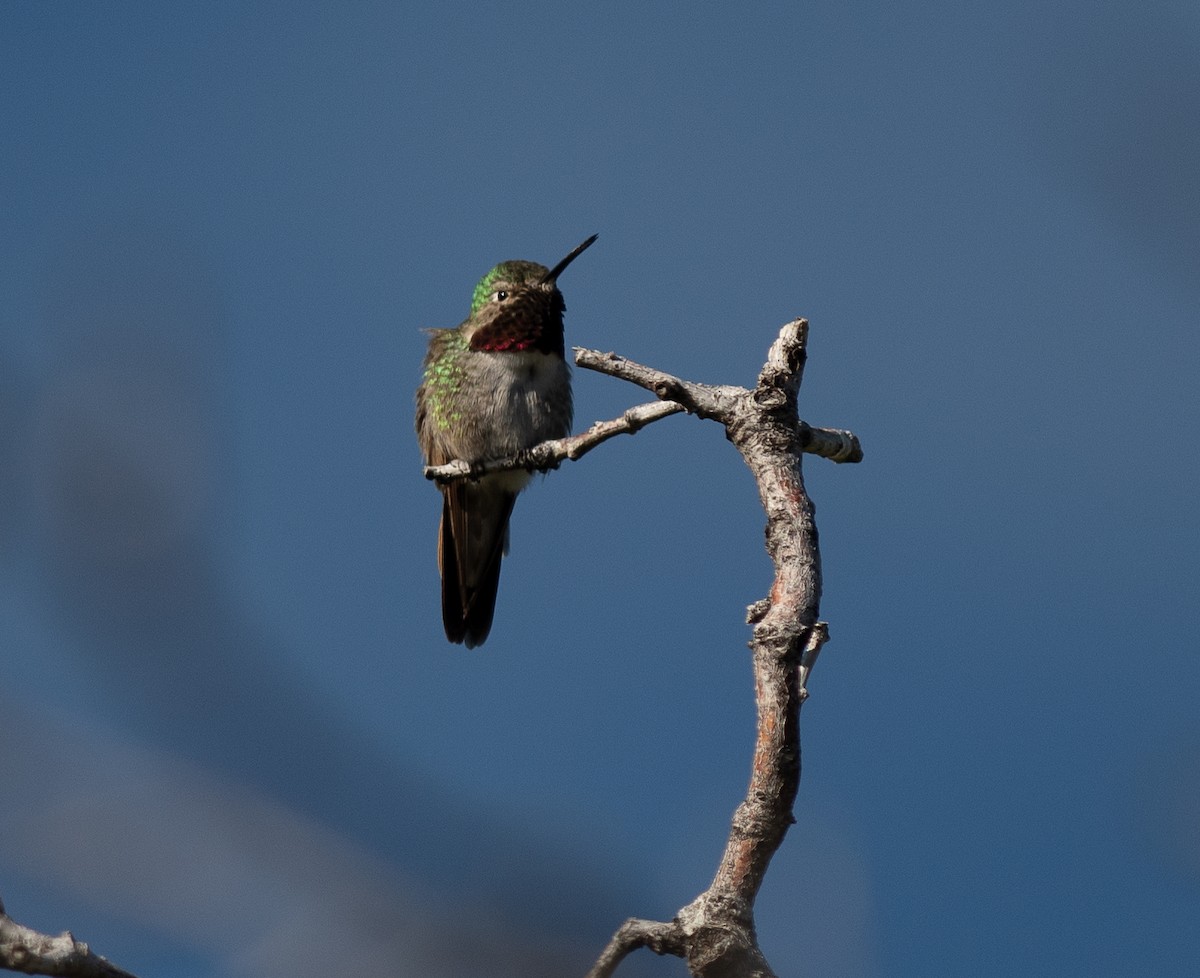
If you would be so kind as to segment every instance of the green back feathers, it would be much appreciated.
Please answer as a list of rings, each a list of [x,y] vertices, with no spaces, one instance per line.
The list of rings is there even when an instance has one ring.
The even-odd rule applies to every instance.
[[[453,396],[462,381],[462,360],[458,354],[467,350],[466,338],[457,330],[432,330],[433,336],[424,365],[422,386],[420,394],[419,415],[427,412],[435,427],[444,432],[460,419],[460,413],[455,409]]]

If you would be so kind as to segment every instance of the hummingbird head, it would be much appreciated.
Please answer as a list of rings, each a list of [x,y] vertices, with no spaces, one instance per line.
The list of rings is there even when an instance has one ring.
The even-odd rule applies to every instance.
[[[564,356],[563,326],[564,300],[557,286],[557,278],[572,261],[596,240],[597,235],[591,235],[551,269],[536,263],[518,260],[502,262],[489,271],[476,285],[473,295],[470,315],[464,327],[469,348],[478,351],[505,352],[536,351]]]

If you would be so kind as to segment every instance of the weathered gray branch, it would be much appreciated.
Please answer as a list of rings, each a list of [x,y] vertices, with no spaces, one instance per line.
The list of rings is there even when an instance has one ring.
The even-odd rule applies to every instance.
[[[799,419],[795,403],[806,359],[807,321],[798,320],[783,326],[753,389],[695,384],[611,354],[577,349],[577,364],[635,383],[701,417],[720,422],[754,476],[767,518],[766,546],[776,569],[770,595],[748,608],[758,721],[751,776],[745,800],[736,809],[724,852],[711,885],[667,923],[631,919],[618,929],[587,978],[609,978],[625,955],[640,947],[684,958],[694,978],[776,978],[757,944],[753,912],[754,902],[770,862],[793,819],[792,810],[800,779],[799,709],[807,696],[806,682],[829,631],[818,618],[821,583],[819,550],[813,509],[801,477],[802,456],[814,443],[830,444],[833,450],[816,452],[839,461],[859,461],[863,455],[857,440],[850,432],[835,432],[829,442]]]
[[[0,900],[0,968],[34,975],[61,976],[65,978],[135,978],[131,974],[92,952],[86,943],[79,942],[68,931],[56,936],[45,935],[17,923],[8,917]]]

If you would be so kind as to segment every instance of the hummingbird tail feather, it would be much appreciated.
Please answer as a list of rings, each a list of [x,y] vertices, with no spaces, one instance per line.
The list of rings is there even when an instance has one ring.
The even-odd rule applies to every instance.
[[[509,518],[516,498],[515,494],[483,483],[473,484],[456,483],[445,490],[439,549],[442,583],[442,605],[444,626],[448,640],[473,648],[483,643],[489,634],[493,618],[503,555],[507,548]]]
[[[445,632],[448,640],[455,644],[462,644],[466,636],[465,623],[462,613],[462,603],[459,592],[459,575],[457,565],[456,550],[451,533],[451,523],[448,510],[448,504],[444,503],[442,516],[439,524],[438,562],[441,579],[442,614]]]

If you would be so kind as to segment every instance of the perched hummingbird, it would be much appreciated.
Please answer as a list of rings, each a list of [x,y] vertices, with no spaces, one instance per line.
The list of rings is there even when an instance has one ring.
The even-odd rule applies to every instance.
[[[528,261],[505,261],[495,266],[475,286],[468,318],[456,328],[432,330],[421,383],[417,391],[416,432],[427,465],[440,465],[459,458],[471,463],[514,455],[547,439],[565,437],[570,431],[573,411],[569,368],[564,358],[563,314],[566,306],[556,281],[566,267],[598,238],[593,234],[552,268]],[[502,556],[508,551],[508,524],[517,494],[531,481],[530,473],[514,470],[444,485],[438,554],[442,585],[442,615],[447,639],[472,648],[485,642],[492,624]]]

